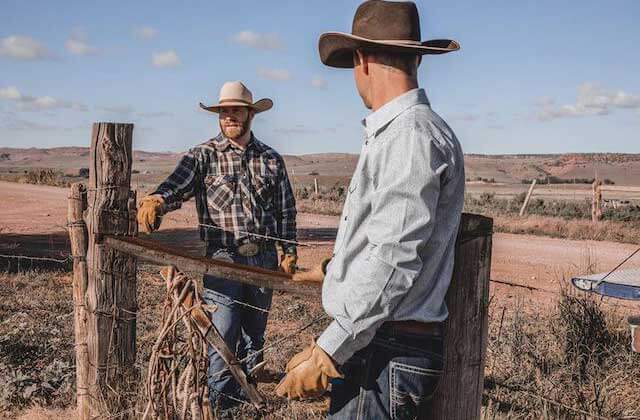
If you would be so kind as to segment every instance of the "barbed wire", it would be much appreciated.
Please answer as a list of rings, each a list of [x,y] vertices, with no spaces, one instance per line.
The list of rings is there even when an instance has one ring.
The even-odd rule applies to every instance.
[[[72,258],[68,257],[65,259],[57,259],[49,257],[30,256],[22,255],[16,255],[0,254],[0,258],[23,259],[41,261],[46,261],[60,263],[62,264],[71,262]]]
[[[578,408],[572,407],[561,402],[538,394],[518,386],[509,385],[494,379],[492,383],[497,386],[508,390],[512,392],[518,392],[556,406],[564,410],[590,418],[606,420],[610,420],[612,417],[604,417]],[[615,417],[615,419],[625,420],[638,419],[638,416],[625,416],[621,417]]]
[[[560,295],[561,292],[518,283],[495,279],[490,279],[490,282],[511,287],[527,289],[527,290],[556,295]],[[39,260],[60,263],[62,264],[72,262],[75,257],[70,255],[65,259],[57,259],[49,257],[44,257],[21,255],[16,255],[0,254],[0,258],[7,258],[33,260]],[[597,281],[596,285],[598,285],[616,271],[624,264],[630,260],[634,256],[640,252],[640,248],[639,248],[627,257],[611,271],[601,279]],[[270,311],[233,298],[233,302],[258,311],[268,313]],[[98,270],[90,268],[87,268],[88,271],[101,274],[113,275],[114,273],[107,270]],[[158,282],[153,283],[160,284]]]
[[[271,350],[280,344],[290,339],[324,319],[329,317],[325,314],[321,314],[321,315],[313,319],[303,326],[295,330],[291,333],[279,339],[257,351],[253,352],[242,359],[238,360],[238,363],[244,363],[249,361]],[[228,371],[230,369],[226,367],[210,375],[213,377],[218,376]]]

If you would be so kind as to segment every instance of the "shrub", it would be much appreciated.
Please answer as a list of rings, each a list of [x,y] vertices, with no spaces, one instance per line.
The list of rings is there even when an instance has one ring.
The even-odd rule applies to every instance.
[[[65,187],[67,187],[71,184],[66,180],[64,178],[64,174],[60,171],[52,169],[36,169],[27,171],[25,176],[21,178],[21,181],[25,183],[43,185],[47,185]]]

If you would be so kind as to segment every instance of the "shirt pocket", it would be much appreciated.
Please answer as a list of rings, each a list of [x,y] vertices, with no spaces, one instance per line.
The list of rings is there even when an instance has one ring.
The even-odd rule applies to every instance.
[[[209,207],[217,211],[225,211],[233,201],[235,195],[236,185],[236,177],[232,175],[208,175],[205,179],[207,202]]]
[[[276,178],[271,175],[256,175],[254,178],[254,189],[256,201],[260,208],[264,210],[270,210],[274,207],[276,184]]]

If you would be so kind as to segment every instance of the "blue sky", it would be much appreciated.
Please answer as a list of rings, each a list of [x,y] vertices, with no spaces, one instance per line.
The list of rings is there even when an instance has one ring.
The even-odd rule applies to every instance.
[[[327,68],[319,62],[316,43],[322,31],[349,31],[358,0],[292,1],[117,1],[105,2],[4,0],[0,20],[0,146],[16,147],[88,146],[92,121],[124,121],[136,123],[133,146],[137,149],[182,151],[217,134],[217,117],[199,109],[198,102],[215,102],[223,81],[243,79],[257,98],[268,96],[275,101],[274,109],[255,118],[254,131],[261,140],[288,154],[359,151],[362,136],[359,120],[368,113],[357,96],[351,71]],[[638,46],[640,39],[640,2],[634,0],[596,1],[509,1],[475,2],[453,0],[445,1],[419,1],[423,39],[449,37],[462,43],[461,51],[441,56],[426,56],[420,69],[420,81],[436,110],[448,121],[469,153],[640,152],[640,57]]]

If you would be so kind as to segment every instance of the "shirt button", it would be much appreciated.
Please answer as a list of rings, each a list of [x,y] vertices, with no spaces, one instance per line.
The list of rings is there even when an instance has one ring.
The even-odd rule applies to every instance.
[[[344,218],[345,222],[347,220],[347,216],[345,216]]]

